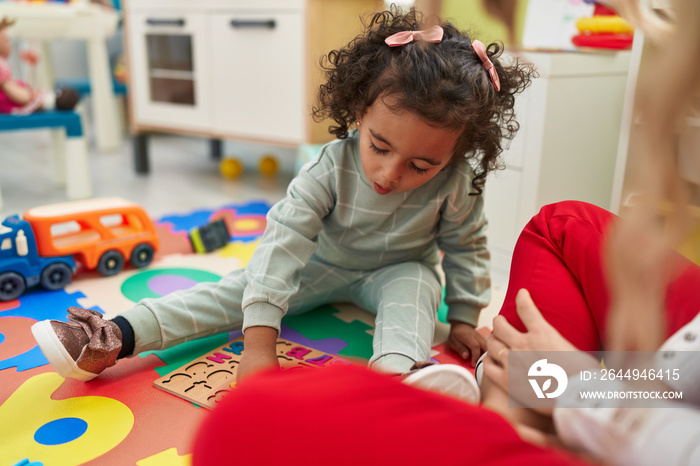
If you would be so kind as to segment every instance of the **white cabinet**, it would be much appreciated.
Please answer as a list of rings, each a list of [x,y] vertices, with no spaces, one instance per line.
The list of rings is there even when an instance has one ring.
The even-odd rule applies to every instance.
[[[489,175],[485,192],[485,209],[489,222],[489,242],[493,260],[494,279],[499,280],[507,276],[515,243],[523,227],[546,204],[566,200],[581,200],[610,210],[621,117],[630,52],[603,52],[596,53],[570,52],[526,52],[523,58],[535,65],[541,76],[516,100],[516,112],[521,128],[509,149],[502,154],[507,168]]]
[[[207,137],[214,140],[231,139],[254,141],[293,147],[306,143],[320,143],[333,139],[327,131],[328,123],[314,122],[311,115],[322,73],[319,62],[321,56],[344,45],[362,30],[360,16],[383,8],[382,0],[209,0],[126,0],[124,4],[127,60],[130,71],[130,122],[132,131],[136,136],[136,168],[138,172],[148,172],[147,152],[144,135],[152,131],[181,133]]]
[[[209,28],[215,44],[226,44],[213,62],[212,81],[215,92],[213,129],[218,132],[234,134],[237,138],[266,140],[272,133],[281,142],[293,145],[303,143],[305,113],[304,98],[304,18],[301,11],[253,13],[238,13],[231,11],[209,15]]]
[[[156,9],[133,11],[130,16],[129,62],[132,98],[132,121],[142,125],[156,127],[165,123],[174,129],[190,129],[204,131],[211,127],[212,100],[210,94],[213,90],[210,83],[212,50],[210,38],[207,33],[208,18],[205,14],[178,12],[174,14]]]

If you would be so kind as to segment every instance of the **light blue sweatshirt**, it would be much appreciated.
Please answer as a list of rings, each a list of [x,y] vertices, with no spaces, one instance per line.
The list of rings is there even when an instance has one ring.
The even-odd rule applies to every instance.
[[[437,267],[440,262],[439,250],[443,252],[442,266],[445,276],[446,293],[445,301],[449,308],[448,320],[476,324],[479,312],[490,301],[490,257],[487,247],[486,233],[487,223],[483,210],[483,196],[470,196],[473,172],[468,164],[451,164],[425,184],[409,192],[381,195],[375,192],[365,176],[361,165],[359,147],[359,134],[355,130],[345,139],[332,142],[324,146],[316,158],[304,166],[288,187],[286,198],[274,205],[267,215],[267,228],[245,272],[248,283],[243,296],[244,330],[251,326],[270,326],[279,328],[279,323],[288,308],[288,300],[299,289],[299,273],[314,254],[326,263],[345,269],[372,271],[385,266],[407,261],[418,261]]]

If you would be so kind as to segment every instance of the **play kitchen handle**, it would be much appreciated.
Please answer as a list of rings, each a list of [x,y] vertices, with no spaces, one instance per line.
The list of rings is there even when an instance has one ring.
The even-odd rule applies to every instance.
[[[273,29],[276,27],[276,23],[274,19],[264,20],[247,20],[235,19],[230,21],[230,25],[234,28],[266,28]]]
[[[150,26],[173,26],[184,27],[186,23],[184,19],[161,19],[147,18],[146,23]]]

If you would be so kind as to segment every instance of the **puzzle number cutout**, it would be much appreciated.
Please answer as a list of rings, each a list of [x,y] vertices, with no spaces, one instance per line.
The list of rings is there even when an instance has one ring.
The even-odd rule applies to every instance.
[[[198,405],[212,410],[219,400],[235,386],[237,368],[244,350],[243,336],[241,336],[158,379],[153,383],[156,387]],[[277,357],[281,368],[285,370],[297,369],[306,367],[315,368],[327,367],[331,365],[340,364],[348,365],[350,362],[332,355],[282,339],[278,339],[276,345]]]

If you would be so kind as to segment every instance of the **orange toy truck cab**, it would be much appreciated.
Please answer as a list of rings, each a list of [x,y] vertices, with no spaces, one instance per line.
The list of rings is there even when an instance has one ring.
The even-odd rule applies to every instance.
[[[23,219],[29,222],[35,234],[39,255],[47,257],[71,255],[88,270],[94,269],[106,276],[117,274],[123,267],[127,259],[136,268],[144,267],[150,264],[159,245],[154,225],[142,207],[132,202],[119,198],[100,198],[87,200],[48,205],[30,209],[23,215]]]

